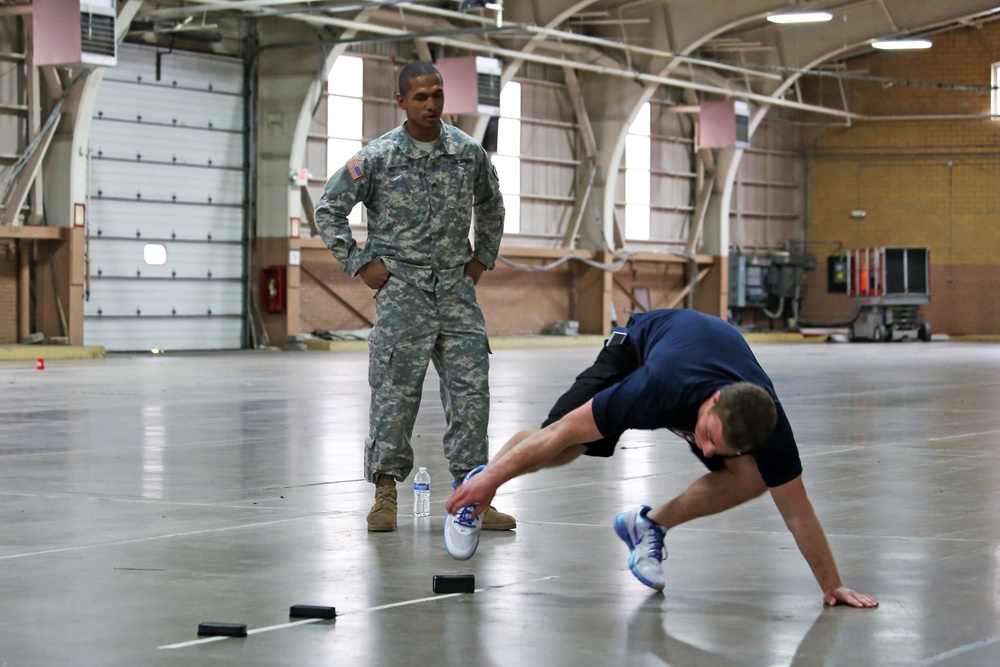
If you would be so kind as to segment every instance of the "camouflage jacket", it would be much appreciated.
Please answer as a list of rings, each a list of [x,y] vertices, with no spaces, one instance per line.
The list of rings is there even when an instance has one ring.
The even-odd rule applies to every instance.
[[[492,270],[500,247],[505,212],[496,172],[485,151],[474,139],[455,127],[442,123],[442,135],[429,154],[417,148],[403,124],[365,146],[330,178],[315,211],[316,225],[328,248],[343,265],[346,275],[355,276],[360,268],[376,257],[381,257],[390,273],[419,288],[430,290],[450,286],[461,278],[465,264],[475,258]],[[359,201],[367,207],[368,219],[367,239],[363,248],[357,246],[346,217]],[[474,250],[469,238],[474,209]]]

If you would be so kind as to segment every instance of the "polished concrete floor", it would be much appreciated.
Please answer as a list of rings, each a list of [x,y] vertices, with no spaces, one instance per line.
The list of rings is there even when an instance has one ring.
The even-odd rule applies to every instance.
[[[755,345],[755,353],[773,376],[801,445],[807,488],[830,537],[846,585],[881,599],[879,610],[822,607],[820,592],[769,498],[673,530],[668,536],[667,589],[661,596],[639,584],[627,570],[627,550],[610,528],[613,515],[636,504],[663,502],[702,472],[684,444],[666,432],[628,434],[612,460],[589,460],[522,478],[502,488],[495,504],[520,522],[513,534],[486,534],[474,559],[458,563],[444,553],[441,536],[447,475],[441,448],[442,415],[432,370],[414,437],[417,463],[428,467],[434,481],[432,518],[413,519],[407,487],[402,487],[398,533],[369,535],[364,526],[373,488],[361,479],[368,396],[365,352],[261,352],[109,357],[104,359],[1,363],[0,486],[0,666],[298,665],[747,665],[1000,665],[1000,345],[936,343]],[[497,350],[493,357],[491,446],[495,452],[514,431],[537,424],[559,392],[597,351],[581,347]],[[476,593],[447,596],[432,593],[433,574],[474,573]],[[209,621],[246,623],[251,635],[240,640],[198,637],[198,624]],[[293,603],[336,606],[337,620],[299,622],[287,615]]]

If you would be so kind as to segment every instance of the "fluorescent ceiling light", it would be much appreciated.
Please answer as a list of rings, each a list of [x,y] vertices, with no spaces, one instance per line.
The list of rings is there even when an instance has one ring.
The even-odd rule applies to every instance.
[[[774,14],[767,17],[768,21],[775,23],[787,24],[788,23],[807,23],[828,21],[832,19],[833,15],[828,12],[802,12],[798,13]]]
[[[921,39],[911,39],[909,40],[900,40],[878,41],[872,42],[872,46],[877,49],[890,50],[926,49],[932,47],[932,41]]]

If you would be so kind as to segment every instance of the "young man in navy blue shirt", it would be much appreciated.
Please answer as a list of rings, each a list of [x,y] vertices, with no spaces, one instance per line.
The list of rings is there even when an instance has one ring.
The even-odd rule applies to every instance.
[[[513,478],[543,468],[564,465],[582,454],[610,457],[620,436],[627,430],[667,428],[685,439],[709,470],[676,498],[654,509],[645,505],[615,517],[615,530],[630,548],[630,569],[641,582],[659,591],[665,586],[661,563],[667,556],[662,542],[668,529],[691,520],[731,509],[768,491],[821,588],[825,605],[879,606],[877,600],[843,586],[827,538],[807,496],[801,477],[802,468],[792,431],[771,382],[740,333],[724,320],[690,310],[658,310],[632,316],[624,336],[612,336],[594,363],[557,402],[541,429],[525,430],[513,436],[486,468],[458,487],[446,504],[449,513],[467,512],[474,515],[490,505],[499,486]]]

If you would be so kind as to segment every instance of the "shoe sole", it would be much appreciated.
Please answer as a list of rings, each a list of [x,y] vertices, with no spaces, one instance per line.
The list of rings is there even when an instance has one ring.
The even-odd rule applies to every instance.
[[[620,515],[615,517],[614,522],[614,528],[617,534],[626,544],[630,550],[630,557],[628,562],[629,568],[633,575],[642,583],[648,587],[658,591],[662,591],[664,587],[655,584],[642,575],[635,566],[635,560],[636,554],[634,546],[634,541],[631,536],[625,523]]]
[[[508,531],[512,530],[516,528],[516,521],[508,523],[497,523],[488,525],[485,523],[482,525],[481,530],[486,531]]]
[[[396,530],[396,526],[386,527],[378,527],[368,526],[368,532],[392,532]]]

